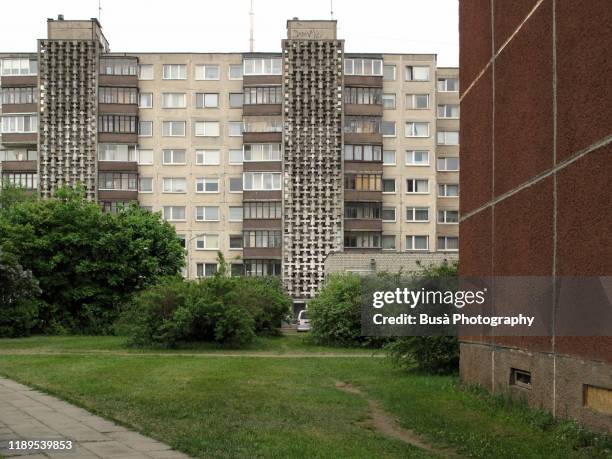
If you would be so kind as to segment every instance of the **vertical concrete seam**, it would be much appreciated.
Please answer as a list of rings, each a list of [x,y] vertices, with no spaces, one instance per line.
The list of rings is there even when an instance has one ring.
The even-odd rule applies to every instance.
[[[491,102],[491,158],[491,199],[495,200],[495,61],[496,57],[495,50],[495,29],[494,12],[495,0],[490,0],[491,27],[491,57],[492,93]],[[491,274],[493,283],[491,287],[493,291],[491,308],[494,316],[495,313],[495,302],[494,298],[495,286],[495,282],[494,278],[495,270],[495,205],[493,205],[491,211]],[[496,343],[494,330],[492,332],[492,345],[491,383],[493,391],[495,390],[495,363]]]
[[[553,234],[552,273],[552,284],[553,288],[552,297],[552,333],[551,342],[553,361],[552,415],[556,417],[556,382],[557,377],[556,360],[556,330],[557,288],[556,273],[557,251],[557,173],[553,170],[552,178],[553,182],[553,213],[552,218]],[[553,146],[552,150],[553,160],[553,169],[556,165],[557,159],[556,149],[557,151],[557,63],[556,40],[556,0],[552,0],[552,66],[553,116]]]

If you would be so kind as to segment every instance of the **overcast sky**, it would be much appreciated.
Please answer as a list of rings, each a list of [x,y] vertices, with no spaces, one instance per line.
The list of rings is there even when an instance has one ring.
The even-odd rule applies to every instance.
[[[121,52],[125,51],[142,52],[152,51],[233,52],[249,51],[249,13],[250,0],[100,0],[102,5],[101,22],[112,51]],[[334,18],[338,20],[338,36],[346,40],[345,50],[351,52],[437,53],[439,66],[458,66],[458,0],[333,0]],[[98,0],[19,0],[3,2],[0,24],[0,52],[36,51],[36,38],[46,37],[46,18],[64,14],[66,19],[84,19],[98,16]],[[280,51],[280,39],[286,36],[286,20],[296,16],[302,19],[330,19],[330,0],[254,0],[255,20],[255,51]]]

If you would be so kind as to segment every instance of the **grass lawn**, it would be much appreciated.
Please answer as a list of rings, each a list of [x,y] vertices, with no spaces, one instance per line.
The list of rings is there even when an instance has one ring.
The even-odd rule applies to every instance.
[[[193,456],[208,458],[391,458],[432,457],[429,453],[397,440],[391,439],[367,427],[368,403],[363,397],[338,390],[334,385],[339,381],[352,384],[397,418],[402,426],[421,433],[424,439],[435,445],[452,447],[463,456],[486,458],[538,458],[610,457],[610,443],[581,448],[582,437],[570,423],[555,424],[547,416],[487,395],[480,391],[460,389],[456,376],[429,376],[393,369],[386,360],[378,358],[290,356],[297,354],[321,352],[346,353],[345,349],[311,347],[301,336],[259,339],[246,353],[261,353],[256,357],[248,354],[240,357],[211,356],[217,350],[205,346],[189,352],[200,352],[205,355],[158,355],[135,352],[126,356],[121,339],[110,337],[43,337],[0,341],[0,374],[49,392],[167,443]],[[29,352],[17,356],[16,351]]]

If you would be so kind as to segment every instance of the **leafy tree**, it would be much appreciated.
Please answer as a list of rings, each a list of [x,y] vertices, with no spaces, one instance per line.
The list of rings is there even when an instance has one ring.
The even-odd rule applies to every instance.
[[[38,307],[37,296],[40,292],[37,281],[33,277],[31,272],[25,270],[17,263],[16,259],[0,250],[0,337],[9,337],[26,336],[37,323]]]
[[[82,188],[63,188],[57,191],[55,198],[18,202],[0,212],[0,247],[15,257],[39,281],[42,302],[38,331],[53,332],[64,329],[74,332],[108,333],[121,307],[133,292],[152,284],[160,277],[177,273],[184,264],[184,252],[171,225],[161,220],[160,214],[154,214],[133,205],[116,214],[104,213],[96,203],[85,201]]]

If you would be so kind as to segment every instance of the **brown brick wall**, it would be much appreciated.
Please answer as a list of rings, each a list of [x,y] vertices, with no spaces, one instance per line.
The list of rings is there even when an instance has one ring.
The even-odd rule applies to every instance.
[[[609,89],[610,53],[607,45],[612,37],[612,9],[606,0],[578,2],[572,0],[460,1],[461,125],[462,172],[461,176],[460,271],[462,275],[583,276],[612,276],[612,197],[608,189],[612,174],[610,121],[605,108],[612,106],[612,93]],[[509,383],[510,367],[519,367],[532,372],[533,385],[526,397],[532,404],[552,411],[558,415],[575,417],[598,428],[612,429],[612,420],[585,407],[582,397],[584,383],[612,389],[612,379],[606,379],[612,371],[612,338],[592,337],[495,337],[488,345],[486,339],[465,337],[462,346],[461,376],[465,381],[478,383],[495,391],[518,392]]]

